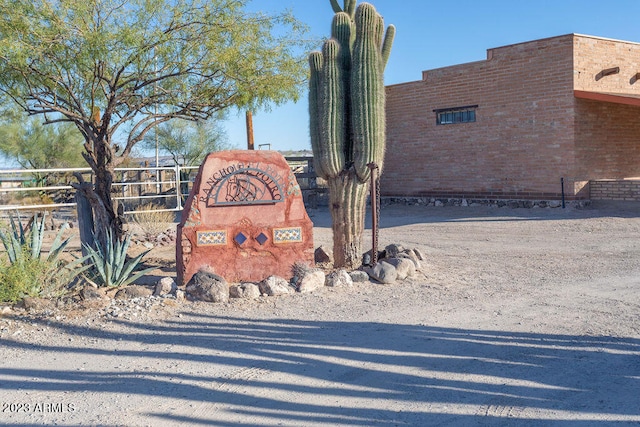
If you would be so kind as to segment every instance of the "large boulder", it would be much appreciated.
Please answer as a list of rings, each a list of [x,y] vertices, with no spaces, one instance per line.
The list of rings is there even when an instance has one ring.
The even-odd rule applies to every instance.
[[[311,292],[317,290],[325,285],[325,273],[321,270],[314,269],[306,272],[304,274],[298,282],[297,287],[298,292],[305,293]]]
[[[268,277],[259,283],[259,288],[261,293],[270,296],[275,296],[288,294],[292,293],[294,289],[292,288],[287,280],[283,278],[278,276],[273,275]]]
[[[368,274],[364,271],[360,270],[356,270],[349,273],[350,278],[351,278],[353,283],[358,283],[365,282],[369,281],[370,278]]]
[[[353,280],[349,273],[345,270],[341,269],[333,272],[328,275],[324,284],[329,287],[346,287],[353,286]],[[367,278],[364,280],[368,280],[368,275],[363,272]]]
[[[391,264],[383,260],[374,265],[373,267],[369,267],[365,269],[368,275],[373,279],[381,283],[386,284],[394,283],[396,281],[398,274],[396,268]]]
[[[261,294],[259,286],[253,283],[247,283],[244,283],[233,285],[229,288],[231,298],[253,299],[260,298]]]
[[[218,275],[209,271],[205,271],[201,270],[192,276],[186,287],[186,292],[191,299],[215,303],[222,302],[228,302],[229,298],[229,288],[225,279]]]
[[[414,275],[416,269],[414,263],[411,259],[407,258],[389,258],[384,260],[395,267],[397,274],[397,280],[403,280]]]

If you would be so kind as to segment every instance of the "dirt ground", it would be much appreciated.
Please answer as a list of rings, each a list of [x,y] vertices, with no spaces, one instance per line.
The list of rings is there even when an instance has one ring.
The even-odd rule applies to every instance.
[[[162,425],[263,426],[607,426],[640,425],[640,204],[609,204],[580,209],[511,209],[507,208],[390,206],[382,210],[381,244],[397,243],[421,249],[427,256],[422,274],[393,285],[365,283],[339,289],[325,288],[313,293],[220,304],[162,301],[125,318],[86,313],[35,318],[6,314],[0,320],[0,425],[95,425],[158,426]],[[331,243],[329,214],[312,210],[316,246]],[[157,249],[150,256],[167,262],[166,274],[171,274],[171,250]]]

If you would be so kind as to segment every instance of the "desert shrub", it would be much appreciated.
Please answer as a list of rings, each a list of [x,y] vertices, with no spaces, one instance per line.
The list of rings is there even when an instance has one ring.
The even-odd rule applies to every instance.
[[[151,203],[139,206],[132,215],[133,222],[139,226],[145,237],[149,239],[154,238],[160,234],[166,232],[174,221],[174,213],[171,211],[167,211],[160,207]]]
[[[61,263],[39,258],[35,259],[26,256],[13,263],[3,262],[0,266],[0,302],[14,303],[28,296],[50,298],[62,296],[69,291],[69,286],[80,271]]]
[[[53,242],[47,257],[41,255],[44,236],[44,228],[45,214],[40,218],[37,214],[33,220],[32,225],[27,231],[22,225],[20,218],[10,217],[10,230],[0,230],[0,240],[3,244],[6,251],[6,257],[0,263],[0,302],[15,302],[26,296],[55,297],[62,295],[68,291],[68,286],[74,278],[89,266],[78,267],[87,258],[81,258],[69,263],[60,260],[59,256],[68,244],[71,238],[62,241],[63,233],[66,227],[62,227]]]
[[[127,235],[124,241],[119,241],[113,238],[111,232],[107,229],[106,236],[106,242],[103,246],[96,238],[96,248],[85,245],[85,248],[92,263],[92,267],[85,272],[84,276],[90,282],[99,287],[116,287],[125,286],[133,282],[147,273],[155,269],[155,267],[145,269],[134,273],[134,270],[138,265],[142,259],[149,251],[148,250],[131,259],[127,260],[127,253],[130,243],[131,236]]]

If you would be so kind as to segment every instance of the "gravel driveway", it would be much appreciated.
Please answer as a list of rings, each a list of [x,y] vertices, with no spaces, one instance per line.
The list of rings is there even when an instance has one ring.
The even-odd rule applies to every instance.
[[[124,317],[109,316],[96,309],[38,317],[9,312],[0,318],[0,425],[94,425],[159,426],[164,425],[259,426],[564,426],[571,427],[640,425],[640,206],[636,204],[610,204],[581,209],[511,209],[507,208],[390,206],[382,210],[381,242],[417,247],[427,256],[422,274],[393,285],[364,283],[341,289],[324,288],[314,293],[212,304],[157,299],[140,305]],[[331,242],[329,216],[325,211],[312,211],[316,246]],[[171,252],[151,254],[171,262]]]

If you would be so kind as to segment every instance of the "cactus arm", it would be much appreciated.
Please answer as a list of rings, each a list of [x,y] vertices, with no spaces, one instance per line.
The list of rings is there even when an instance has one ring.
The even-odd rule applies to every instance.
[[[333,38],[324,43],[323,52],[324,61],[322,86],[324,91],[322,100],[324,104],[321,128],[322,135],[325,140],[321,161],[325,170],[330,177],[337,177],[344,168],[345,160],[345,145],[347,137],[345,106],[345,83],[343,62],[339,43]]]
[[[338,13],[343,11],[339,4],[337,0],[330,0],[331,5],[334,12],[334,13]]]
[[[332,38],[335,38],[339,43],[343,50],[346,46],[348,49],[342,51],[344,57],[350,58],[352,42],[352,36],[355,35],[352,21],[348,14],[341,12],[335,14],[332,22],[331,33]]]
[[[356,11],[356,39],[352,56],[351,91],[352,95],[353,157],[355,170],[360,181],[364,182],[368,179],[370,172],[367,164],[374,161],[381,169],[384,155],[385,135],[385,92],[382,71],[381,48],[379,42],[381,38],[379,26],[382,25],[381,19],[372,5],[363,2]]]
[[[352,18],[353,18],[355,13],[357,0],[345,0],[345,6],[344,11]]]
[[[387,29],[382,48],[382,53],[383,69],[386,68],[389,58],[391,50],[395,38],[396,30],[395,25],[390,25]]]
[[[342,12],[335,15],[332,24],[332,37],[339,43],[340,49],[340,61],[343,89],[341,93],[343,94],[343,110],[344,116],[343,125],[346,127],[344,131],[345,139],[343,145],[345,164],[352,162],[352,146],[350,114],[351,108],[350,83],[351,63],[351,55],[353,43],[355,39],[355,29],[352,21],[348,14]]]
[[[322,114],[321,91],[322,93],[321,79],[323,59],[322,53],[317,51],[311,53],[309,57],[310,72],[309,87],[309,103],[310,125],[310,136],[311,144],[314,155],[314,168],[317,175],[325,179],[329,177],[322,162],[320,162],[320,154],[323,150],[323,142],[320,125]]]

